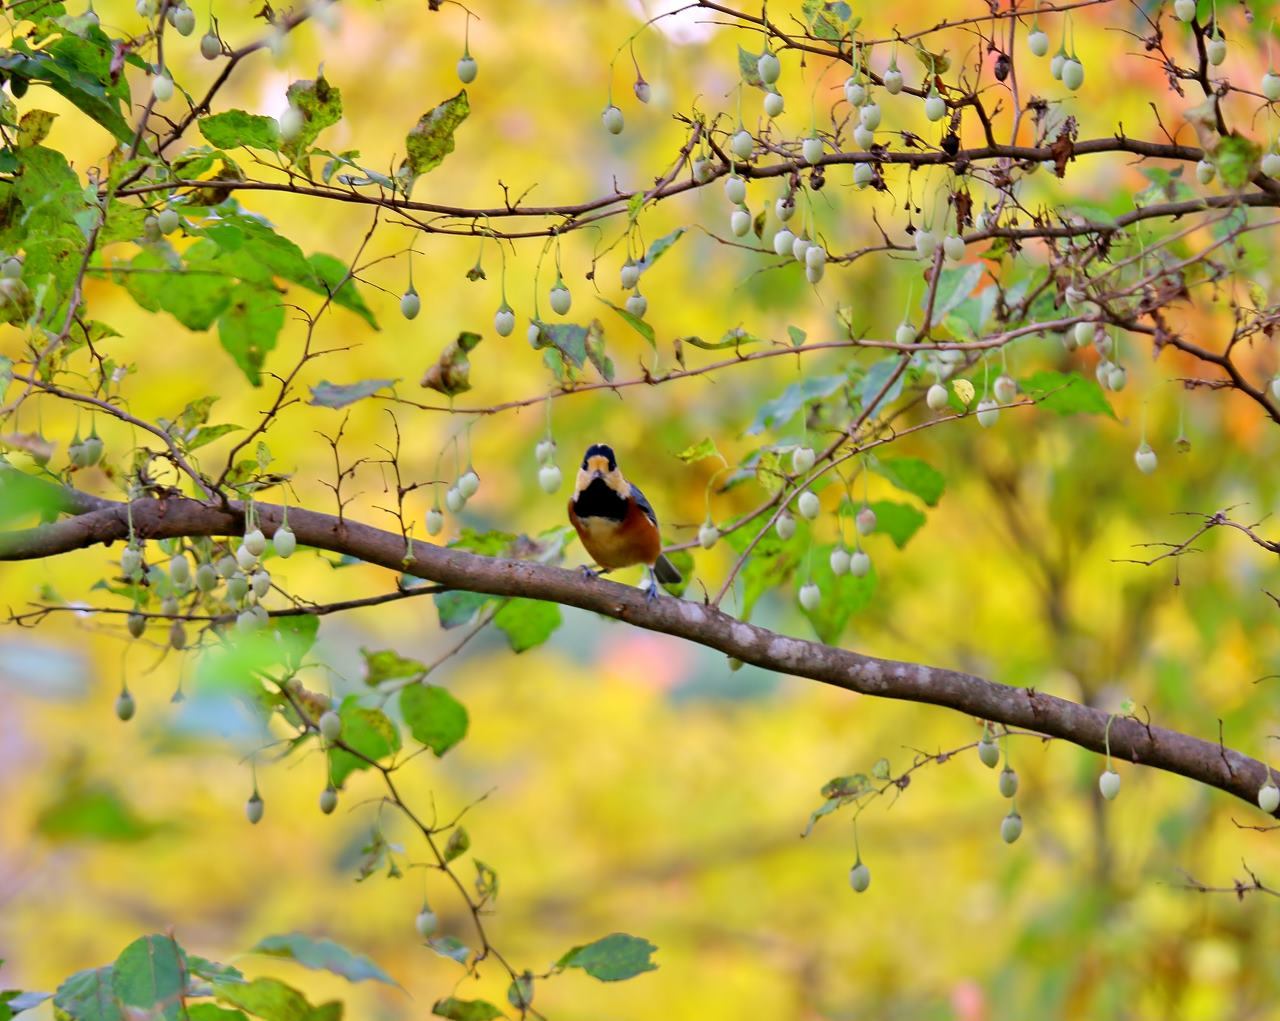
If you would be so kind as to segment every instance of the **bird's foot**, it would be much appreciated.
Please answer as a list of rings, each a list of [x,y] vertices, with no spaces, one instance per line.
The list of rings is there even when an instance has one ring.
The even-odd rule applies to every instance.
[[[585,578],[590,579],[595,579],[604,574],[607,569],[603,568],[595,568],[584,564],[579,569]]]
[[[650,603],[656,600],[660,594],[659,586],[656,580],[651,577],[648,584],[645,588],[645,601]]]

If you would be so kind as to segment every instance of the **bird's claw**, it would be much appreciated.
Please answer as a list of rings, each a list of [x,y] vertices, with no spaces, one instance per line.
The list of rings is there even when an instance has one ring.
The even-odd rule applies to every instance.
[[[584,564],[579,569],[585,578],[593,580],[599,577],[603,574],[604,569],[600,568],[595,568]]]
[[[660,594],[658,585],[655,581],[651,579],[649,584],[645,587],[645,601],[650,603],[656,600]]]

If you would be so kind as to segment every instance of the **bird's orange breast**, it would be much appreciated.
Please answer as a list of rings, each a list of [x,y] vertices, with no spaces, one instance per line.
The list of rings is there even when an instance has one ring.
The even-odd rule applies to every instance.
[[[628,501],[627,510],[621,521],[603,517],[579,517],[571,500],[568,507],[569,517],[585,549],[601,567],[618,568],[639,564],[653,565],[661,552],[661,542],[658,530],[634,501]]]

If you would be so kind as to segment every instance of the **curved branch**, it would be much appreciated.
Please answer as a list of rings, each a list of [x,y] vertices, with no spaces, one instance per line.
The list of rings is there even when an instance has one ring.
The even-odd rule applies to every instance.
[[[407,551],[404,536],[331,515],[290,507],[288,520],[300,543],[420,577],[447,588],[543,600],[581,608],[649,630],[685,639],[764,669],[804,677],[865,695],[937,705],[983,719],[1065,740],[1098,753],[1106,750],[1109,713],[1028,688],[1009,686],[950,669],[874,657],[812,641],[788,637],[735,618],[711,606],[671,597],[648,601],[640,590],[558,567],[480,555],[423,542],[412,542]],[[128,538],[130,509],[135,532],[147,538],[241,535],[244,529],[243,504],[211,505],[184,497],[107,504],[99,509],[28,530],[0,533],[0,561],[38,559]],[[1268,775],[1265,764],[1219,743],[1119,716],[1110,722],[1110,755],[1193,779],[1252,803]],[[284,519],[281,506],[254,503],[258,523],[269,536]]]

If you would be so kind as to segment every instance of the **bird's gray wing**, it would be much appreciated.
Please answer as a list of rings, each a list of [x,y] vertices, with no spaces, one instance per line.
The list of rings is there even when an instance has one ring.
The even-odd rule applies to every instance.
[[[655,511],[650,503],[639,488],[631,483],[631,493],[633,498],[649,520],[656,526],[658,524]]]

